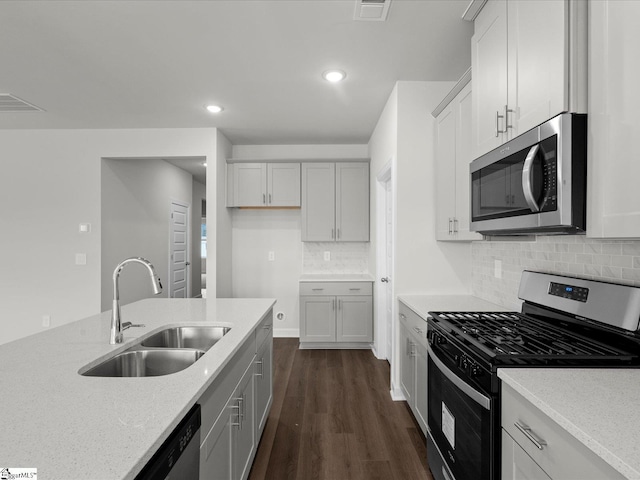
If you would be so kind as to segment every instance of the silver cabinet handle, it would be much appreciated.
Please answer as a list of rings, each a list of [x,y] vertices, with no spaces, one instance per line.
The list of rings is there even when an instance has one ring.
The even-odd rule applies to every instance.
[[[338,228],[337,231],[337,239],[340,239],[341,233],[340,228]]]
[[[263,204],[266,204],[266,196],[263,192]]]
[[[242,430],[243,425],[244,421],[245,411],[245,403],[244,399],[245,395],[243,394],[238,400],[240,409],[240,413],[239,424],[240,422],[239,430]]]
[[[413,327],[414,331],[419,334],[422,334],[423,332],[420,328],[416,327]]]
[[[268,196],[269,202],[267,203],[271,204],[272,202],[272,196],[270,192]]]
[[[458,219],[454,217],[453,221],[454,233],[458,233]]]
[[[255,364],[260,366],[260,371],[258,372],[256,372],[256,376],[262,377],[264,373],[264,359],[262,358],[261,360],[256,362],[257,363]]]
[[[535,144],[529,151],[525,159],[522,174],[522,184],[525,200],[530,209],[534,212],[540,211],[540,207],[537,203],[533,195],[532,176],[533,178],[533,163],[538,152],[539,148],[539,144]]]
[[[350,291],[359,291],[362,289],[360,288],[349,288]]]
[[[389,278],[388,277],[384,277],[379,280],[383,283],[387,283],[389,282]]]
[[[507,133],[507,130],[511,128],[512,130],[513,126],[514,125],[510,124],[509,125],[508,117],[509,119],[508,114],[510,113],[514,113],[514,110],[508,108],[508,105],[505,105],[504,109],[505,115],[504,113],[505,125],[505,129],[503,133]]]
[[[448,229],[448,234],[451,235],[452,233],[452,220],[449,216],[448,221],[449,226]]]
[[[498,137],[500,133],[506,133],[507,130],[500,130],[499,127],[499,119],[503,118],[504,120],[504,116],[499,114],[501,113],[498,111],[496,111],[495,134],[496,139]]]
[[[312,291],[322,291],[325,289],[323,288],[312,288]]]
[[[343,300],[339,299],[337,301],[338,306],[338,310],[341,310],[342,306],[342,301]]]
[[[535,436],[532,431],[531,428],[518,422],[515,422],[514,425],[519,430],[541,451],[547,444],[545,441]]]
[[[231,422],[231,426],[235,426],[241,428],[240,411],[241,407],[240,406],[239,398],[234,400],[238,403],[237,404],[230,407],[232,409],[237,409],[237,412],[235,413],[237,421],[238,422]]]
[[[333,229],[331,229],[331,238],[334,239],[335,239],[335,230]]]
[[[334,299],[332,299],[332,311],[335,311],[336,307],[335,309],[335,304],[336,300]]]

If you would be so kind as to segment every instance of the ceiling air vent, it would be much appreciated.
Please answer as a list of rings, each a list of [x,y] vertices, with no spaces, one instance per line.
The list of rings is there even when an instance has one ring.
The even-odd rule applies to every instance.
[[[26,112],[45,111],[38,107],[10,94],[0,94],[0,113]]]
[[[356,0],[356,5],[354,15],[354,20],[361,21],[385,21],[387,18],[391,0]]]

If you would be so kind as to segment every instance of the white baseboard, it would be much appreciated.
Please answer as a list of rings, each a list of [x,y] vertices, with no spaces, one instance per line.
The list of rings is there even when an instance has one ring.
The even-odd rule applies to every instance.
[[[406,401],[406,399],[401,389],[392,384],[391,386],[390,395],[393,401]]]
[[[299,338],[299,328],[278,328],[274,326],[273,333],[273,338]]]

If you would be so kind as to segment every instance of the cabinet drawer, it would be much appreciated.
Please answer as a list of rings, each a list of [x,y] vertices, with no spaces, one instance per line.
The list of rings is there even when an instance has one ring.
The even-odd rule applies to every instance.
[[[321,295],[341,296],[346,295],[372,295],[372,282],[300,282],[300,296]]]
[[[244,343],[201,397],[199,401],[201,405],[201,415],[202,419],[201,428],[201,445],[204,440],[217,419],[247,368],[251,366],[256,352],[255,334],[253,332],[250,337]]]
[[[266,339],[270,338],[272,336],[273,324],[273,311],[271,310],[260,323],[256,328],[256,350],[259,350]]]
[[[399,314],[400,320],[412,334],[420,339],[422,343],[426,346],[427,342],[426,338],[427,328],[427,323],[425,320],[400,301],[399,306]]]
[[[623,479],[624,477],[545,414],[510,387],[502,383],[502,410],[501,415],[502,427],[529,456],[552,478],[564,479],[601,480],[605,478],[609,480]]]

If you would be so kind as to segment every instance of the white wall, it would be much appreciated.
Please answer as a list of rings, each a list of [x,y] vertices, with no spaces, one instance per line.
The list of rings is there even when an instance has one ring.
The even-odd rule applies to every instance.
[[[201,251],[201,226],[203,214],[202,207],[203,200],[206,200],[206,185],[194,180],[192,184],[191,219],[192,224],[191,227],[192,250],[191,271],[191,296],[195,297],[199,296],[202,288],[201,277],[202,272]]]
[[[136,129],[128,130],[0,130],[0,154],[2,170],[0,177],[0,198],[4,206],[2,231],[0,247],[4,254],[0,275],[0,344],[43,330],[42,315],[51,315],[51,326],[58,326],[99,312],[101,308],[100,262],[101,254],[101,215],[100,211],[101,185],[101,158],[109,158],[201,156],[216,159],[216,129]],[[88,257],[86,266],[75,266],[75,253],[85,253]],[[91,233],[79,233],[79,223],[91,223]],[[210,220],[215,223],[215,197],[211,202]],[[209,257],[208,270],[215,273],[215,257]],[[215,170],[209,173],[214,186],[216,174]]]
[[[397,381],[399,370],[399,361],[397,343],[397,296],[405,294],[469,293],[471,289],[471,245],[435,242],[435,216],[436,212],[435,183],[435,121],[430,113],[439,103],[453,86],[454,82],[408,82],[402,81],[397,83],[386,104],[369,143],[369,155],[371,159],[371,185],[372,239],[370,251],[371,264],[375,265],[377,246],[377,208],[376,193],[378,189],[377,177],[388,162],[392,160],[392,176],[394,211],[394,267],[391,275],[394,302],[392,315],[395,323],[394,336],[395,352],[392,358],[392,391],[398,395]],[[379,316],[375,313],[375,331],[378,331]],[[376,265],[376,279],[380,267]]]
[[[208,167],[207,174],[207,191],[209,199],[216,199],[215,203],[207,203],[207,212],[216,212],[215,216],[207,214],[207,240],[208,258],[215,257],[217,269],[209,268],[211,264],[207,262],[207,291],[210,297],[227,298],[232,297],[232,261],[231,257],[232,241],[232,223],[230,210],[226,208],[226,159],[231,157],[232,146],[228,139],[218,130],[216,137],[216,160],[207,165],[215,164],[215,168]],[[210,177],[210,172],[215,172],[215,180]],[[210,281],[214,275],[216,279],[215,283]]]
[[[163,160],[147,159],[103,159],[102,164],[101,195],[102,239],[101,266],[101,311],[110,310],[113,297],[112,274],[115,267],[126,258],[139,256],[151,261],[161,279],[164,287],[161,297],[168,297],[169,283],[170,215],[172,201],[177,201],[190,206],[190,222],[193,222],[192,189],[193,180],[191,174]],[[147,270],[138,265],[131,265],[122,270],[119,281],[120,300],[121,306],[153,295]],[[188,261],[193,264],[193,236],[189,233],[190,248]]]
[[[299,336],[299,278],[303,272],[303,245],[301,241],[300,210],[228,209],[232,214],[232,247],[221,255],[227,254],[232,259],[233,279],[232,296],[237,297],[268,297],[278,299],[274,311],[284,313],[285,320],[274,319],[274,335],[295,337]],[[334,159],[367,158],[367,145],[263,145],[241,146],[235,145],[233,149],[232,159],[272,160],[293,159]],[[275,261],[268,261],[268,251],[274,251]]]

